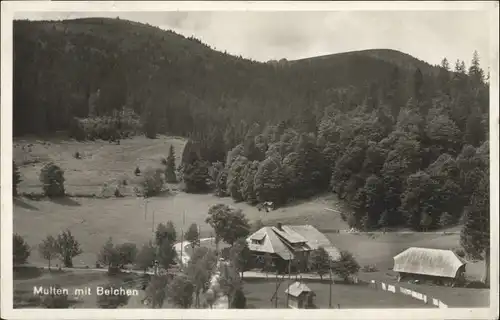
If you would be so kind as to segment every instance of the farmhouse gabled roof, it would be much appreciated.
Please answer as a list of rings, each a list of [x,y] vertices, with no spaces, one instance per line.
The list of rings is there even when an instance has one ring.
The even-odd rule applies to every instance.
[[[314,292],[305,284],[297,281],[290,285],[285,291],[285,293],[290,295],[294,297],[297,297],[301,295],[302,293],[306,292]]]
[[[340,259],[340,253],[338,249],[332,246],[331,242],[319,231],[311,225],[284,225],[279,229],[275,227],[264,227],[248,237],[247,241],[251,251],[274,253],[280,255],[283,259],[288,260],[291,253],[293,258],[293,252],[302,251],[308,251],[315,250],[322,246],[328,253],[333,261]],[[260,241],[260,244],[252,243],[252,240]]]
[[[286,260],[290,260],[294,258],[293,254],[284,244],[274,232],[271,227],[263,227],[253,234],[247,238],[247,242],[250,250],[255,251],[272,254],[273,253],[279,255],[282,259]],[[253,243],[251,240],[261,241],[261,243]]]
[[[459,268],[466,264],[464,260],[457,256],[454,252],[450,250],[433,249],[425,248],[411,247],[400,253],[394,257],[394,267],[392,271],[399,272],[435,276],[453,278],[455,277]]]
[[[326,236],[314,227],[310,225],[292,225],[288,226],[284,226],[291,229],[306,239],[306,243],[309,248],[313,250],[323,247],[327,252],[332,260],[336,260],[340,259],[340,251],[335,247],[331,243]]]

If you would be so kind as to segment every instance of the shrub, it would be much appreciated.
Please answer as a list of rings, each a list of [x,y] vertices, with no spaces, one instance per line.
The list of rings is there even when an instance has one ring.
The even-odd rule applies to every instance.
[[[60,167],[55,164],[51,162],[45,165],[42,169],[40,175],[40,182],[42,183],[42,187],[45,195],[49,197],[60,197],[65,196],[65,192],[64,183],[65,182],[64,175],[64,171]]]
[[[16,265],[22,264],[26,263],[27,260],[30,255],[31,251],[29,246],[25,241],[23,237],[17,234],[13,234],[13,264]]]
[[[162,170],[161,169],[157,169],[147,168],[140,183],[142,189],[143,195],[147,197],[158,195],[163,189],[164,182]]]
[[[457,248],[453,250],[455,254],[461,258],[465,258],[466,257],[466,253],[464,249],[462,248]]]
[[[74,154],[74,158],[79,159],[81,159],[81,156],[79,152],[77,150]]]
[[[115,189],[114,196],[118,198],[119,197],[123,197],[123,196],[120,191],[119,187],[117,186]]]
[[[364,265],[361,270],[361,271],[366,272],[377,272],[378,270],[378,268],[374,265]]]
[[[139,176],[141,172],[142,171],[138,168],[140,167],[136,167],[134,171],[134,174],[137,176]]]
[[[166,166],[167,165],[167,161],[166,158],[162,157],[161,162],[161,164]]]

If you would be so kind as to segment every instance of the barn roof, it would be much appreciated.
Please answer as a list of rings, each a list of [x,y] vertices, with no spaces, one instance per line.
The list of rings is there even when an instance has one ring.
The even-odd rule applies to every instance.
[[[394,266],[393,271],[398,272],[444,277],[454,278],[459,268],[466,264],[464,260],[457,256],[453,251],[449,250],[432,249],[426,248],[411,247],[400,253],[394,257]]]
[[[306,284],[299,282],[295,282],[289,286],[285,291],[285,293],[290,295],[296,297],[300,296],[302,293],[306,292],[313,292]]]
[[[253,234],[247,238],[247,242],[250,250],[255,251],[267,253],[273,253],[279,255],[282,259],[286,260],[290,260],[294,257],[293,253],[289,250],[273,231],[271,227],[263,227]],[[251,240],[263,241],[258,244],[252,242]]]

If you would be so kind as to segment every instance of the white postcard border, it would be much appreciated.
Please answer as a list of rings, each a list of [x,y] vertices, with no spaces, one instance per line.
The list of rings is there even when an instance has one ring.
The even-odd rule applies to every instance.
[[[498,261],[498,196],[499,192],[498,173],[499,111],[498,50],[498,30],[499,26],[498,1],[462,1],[414,2],[392,1],[328,2],[245,2],[241,1],[187,2],[172,1],[167,2],[141,1],[93,1],[89,2],[75,1],[50,2],[46,1],[10,1],[1,3],[1,125],[1,229],[1,317],[7,319],[202,319],[272,319],[276,318],[289,319],[422,319],[493,319],[498,313],[498,284],[499,280]],[[301,310],[255,309],[240,310],[170,309],[67,309],[63,310],[45,309],[13,309],[12,233],[13,229],[12,209],[12,72],[12,19],[17,18],[14,13],[31,12],[76,12],[80,11],[95,12],[203,11],[248,11],[390,11],[487,10],[491,12],[490,37],[490,171],[491,213],[490,220],[492,232],[491,237],[491,273],[490,308],[464,309],[455,308],[443,309],[367,309],[337,310],[333,309]]]

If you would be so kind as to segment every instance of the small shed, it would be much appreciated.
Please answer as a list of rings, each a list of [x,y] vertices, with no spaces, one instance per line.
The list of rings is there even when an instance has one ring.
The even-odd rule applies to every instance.
[[[444,283],[448,285],[453,285],[464,280],[466,262],[450,250],[446,250],[412,247],[404,251],[394,257],[394,265],[393,270],[399,274],[398,281],[402,281],[406,278],[422,280],[430,280],[439,283]]]
[[[288,287],[285,291],[288,297],[288,307],[296,309],[306,309],[314,307],[314,298],[315,294],[306,284],[297,281]]]

